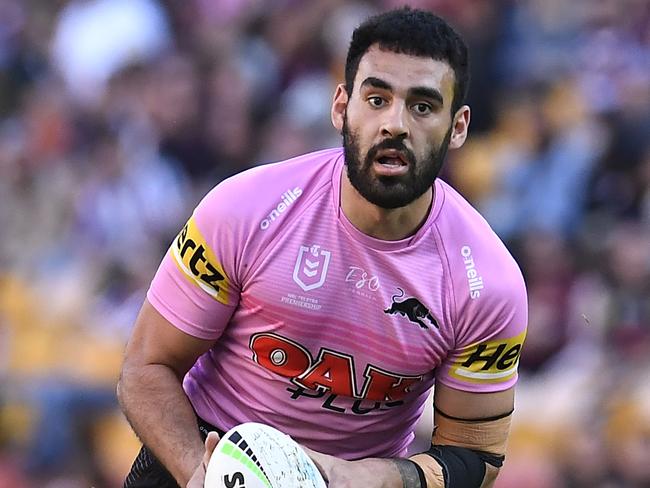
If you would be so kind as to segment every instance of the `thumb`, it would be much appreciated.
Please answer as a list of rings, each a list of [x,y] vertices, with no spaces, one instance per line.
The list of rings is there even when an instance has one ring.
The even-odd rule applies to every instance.
[[[212,455],[220,439],[220,438],[217,432],[212,431],[208,433],[208,434],[205,440],[205,451],[203,461],[206,468]]]

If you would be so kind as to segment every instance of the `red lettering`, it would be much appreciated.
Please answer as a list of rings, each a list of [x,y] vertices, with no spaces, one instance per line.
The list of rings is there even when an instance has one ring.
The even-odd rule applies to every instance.
[[[415,383],[421,381],[422,376],[412,377],[406,377],[394,375],[380,370],[374,367],[369,365],[364,374],[367,379],[364,385],[362,397],[370,400],[383,401],[393,401],[403,399],[409,391],[409,387]]]
[[[338,353],[322,349],[317,361],[309,370],[304,372],[296,381],[306,388],[314,390],[318,388],[322,389],[326,389],[337,395],[341,395],[350,397],[354,397],[353,372],[353,368],[352,357]]]
[[[314,362],[308,350],[296,342],[272,333],[261,333],[251,336],[250,348],[253,352],[253,360],[269,371],[290,379],[300,390],[303,396],[313,396],[302,391],[323,392],[329,391],[331,394],[377,402],[400,402],[409,392],[412,385],[422,380],[422,376],[405,376],[382,370],[369,364],[364,373],[365,379],[361,393],[357,393],[353,357],[349,355],[321,348],[318,358]],[[359,404],[357,409],[366,414],[367,409]],[[503,359],[513,361],[514,352]],[[377,407],[371,406],[371,410]]]
[[[253,359],[259,364],[268,370],[288,378],[293,378],[301,374],[308,369],[311,364],[311,357],[308,351],[303,348],[299,345],[285,338],[269,333],[255,334],[251,339],[250,346],[254,354]]]

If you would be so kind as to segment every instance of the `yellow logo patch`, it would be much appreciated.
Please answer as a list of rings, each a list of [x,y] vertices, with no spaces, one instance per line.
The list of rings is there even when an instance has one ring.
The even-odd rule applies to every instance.
[[[178,267],[189,280],[197,285],[214,298],[223,304],[228,305],[230,284],[221,264],[217,259],[199,230],[193,218],[190,218],[178,235],[171,246],[171,253]]]
[[[459,380],[477,383],[495,383],[504,382],[512,378],[517,372],[519,359],[526,332],[526,330],[516,337],[476,343],[464,349],[455,362],[450,371],[451,375]]]

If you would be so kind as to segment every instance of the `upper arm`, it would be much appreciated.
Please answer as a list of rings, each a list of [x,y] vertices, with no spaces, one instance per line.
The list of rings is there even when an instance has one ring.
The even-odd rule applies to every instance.
[[[435,428],[432,439],[432,445],[454,446],[471,450],[477,452],[481,458],[495,469],[489,469],[495,477],[503,460],[506,450],[514,401],[514,388],[495,393],[471,393],[453,389],[444,385],[436,386],[434,397],[435,410],[434,417]]]
[[[431,449],[425,453],[410,458],[420,467],[429,487],[463,486],[481,488],[491,488],[497,476],[504,459],[514,398],[514,387],[498,392],[474,393],[460,390],[438,383],[435,388],[434,397],[435,412],[434,417],[434,429]]]
[[[226,204],[234,190],[231,185],[221,185],[216,187],[204,197],[172,242],[152,280],[127,347],[124,368],[153,364],[165,365],[173,369],[175,374],[180,378],[191,368],[200,355],[208,351],[224,332],[237,306],[240,294],[237,260],[237,254],[242,242],[246,242],[246,231],[236,226],[243,219],[235,218]]]
[[[172,242],[153,278],[147,293],[147,303],[143,307],[135,333],[139,333],[140,326],[147,329],[152,323],[157,325],[156,330],[162,329],[161,324],[174,327],[172,334],[176,335],[180,330],[190,337],[211,341],[217,340],[224,332],[238,304],[241,290],[241,282],[239,261],[242,257],[241,249],[249,240],[248,227],[243,224],[247,219],[231,211],[232,204],[226,205],[234,190],[228,185],[219,185],[204,197]]]
[[[163,317],[149,302],[145,300],[134,326],[132,334],[127,346],[123,369],[127,370],[132,367],[137,367],[156,364],[170,367],[180,380],[193,365],[199,356],[206,352],[211,348],[215,341],[194,337],[180,330]]]
[[[522,281],[511,284],[514,279],[493,282],[492,287],[483,293],[478,300],[465,300],[459,310],[457,320],[454,326],[455,333],[453,346],[436,372],[436,385],[444,384],[448,389],[459,390],[470,393],[486,394],[495,393],[497,399],[502,398],[497,394],[511,389],[516,383],[518,376],[518,365],[527,330],[527,302],[525,288]],[[492,398],[479,396],[475,398]]]
[[[503,391],[484,393],[477,393],[458,390],[441,383],[437,383],[435,387],[434,398],[434,402],[435,408],[445,414],[456,418],[468,420],[493,418],[504,415],[512,411],[514,407],[514,386]]]

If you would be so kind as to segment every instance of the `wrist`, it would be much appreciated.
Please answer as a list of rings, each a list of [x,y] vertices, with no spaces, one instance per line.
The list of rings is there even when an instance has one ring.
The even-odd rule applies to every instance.
[[[174,476],[178,484],[183,487],[186,486],[189,481],[194,475],[197,469],[201,465],[203,458],[205,448],[201,445],[201,449],[191,449],[191,452],[187,452],[180,460],[179,472],[181,476]]]
[[[405,483],[397,463],[404,460],[392,459],[369,458],[353,462],[359,463],[360,467],[371,476],[376,480],[376,484],[373,484],[373,488],[401,488],[406,487],[411,488],[411,485]]]

